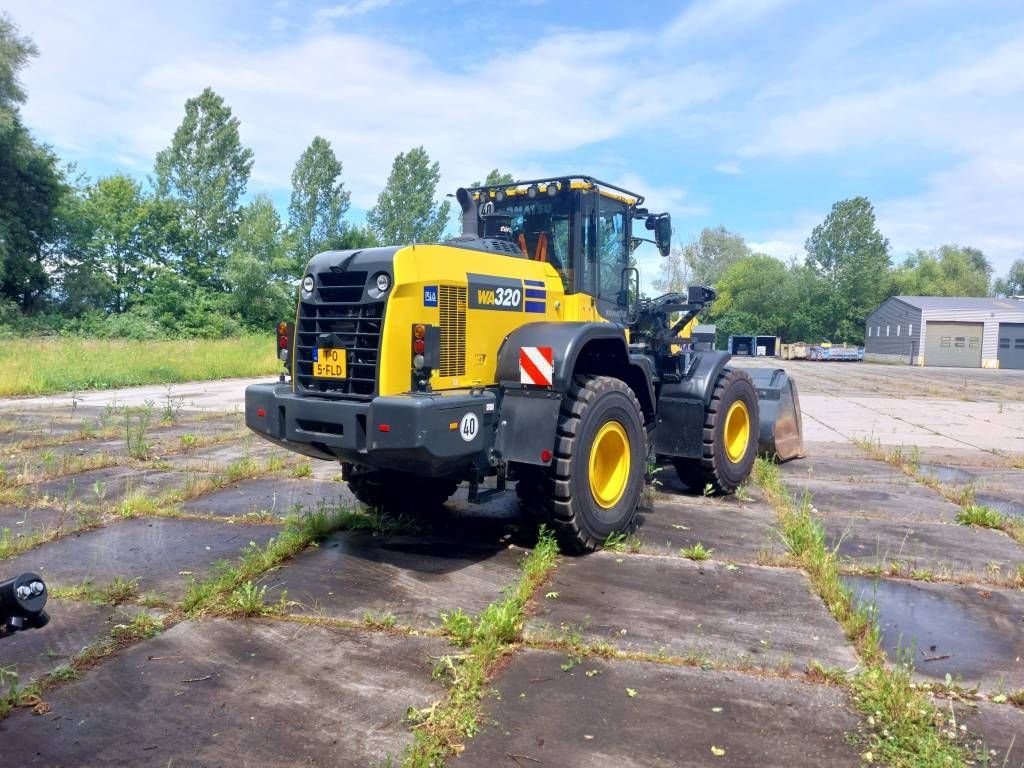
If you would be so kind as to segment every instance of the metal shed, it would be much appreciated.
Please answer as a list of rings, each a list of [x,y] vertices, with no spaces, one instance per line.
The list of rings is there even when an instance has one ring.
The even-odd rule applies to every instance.
[[[887,362],[919,365],[1024,369],[1024,302],[1013,299],[967,297],[936,297],[896,296],[888,299],[867,317],[865,331],[865,360],[871,362]]]

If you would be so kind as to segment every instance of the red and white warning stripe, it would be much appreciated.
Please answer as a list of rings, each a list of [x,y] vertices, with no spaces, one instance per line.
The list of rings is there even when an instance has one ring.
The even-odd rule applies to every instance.
[[[553,379],[553,352],[551,347],[524,346],[520,348],[519,356],[520,378],[520,383],[542,386],[551,386]]]

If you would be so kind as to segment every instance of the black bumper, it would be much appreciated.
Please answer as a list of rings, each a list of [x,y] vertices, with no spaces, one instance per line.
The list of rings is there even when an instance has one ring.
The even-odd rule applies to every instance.
[[[485,466],[493,443],[498,400],[492,391],[482,390],[377,397],[368,402],[295,395],[288,384],[258,384],[247,387],[245,399],[246,425],[259,435],[285,448],[308,456],[374,467],[398,469],[428,476],[437,476],[463,472],[475,463]],[[463,427],[475,421],[476,427],[471,433]]]

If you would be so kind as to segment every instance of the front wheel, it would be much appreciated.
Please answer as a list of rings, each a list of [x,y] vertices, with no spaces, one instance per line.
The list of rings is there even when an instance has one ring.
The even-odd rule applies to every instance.
[[[367,506],[389,514],[423,518],[438,510],[457,489],[458,480],[446,477],[426,478],[409,473],[392,470],[358,470],[349,465],[343,467],[346,480],[354,496]]]
[[[675,466],[680,480],[695,491],[709,490],[715,493],[731,493],[749,478],[756,457],[759,423],[757,394],[752,379],[745,371],[726,368],[718,375],[710,402],[705,413],[705,421],[702,437],[702,455],[700,459],[675,459]]]
[[[647,446],[642,410],[632,390],[621,380],[605,376],[578,376],[564,400],[559,419],[554,458],[550,467],[541,471],[527,473],[521,478],[519,496],[525,507],[537,518],[550,520],[563,550],[572,554],[596,550],[612,533],[628,533],[634,529],[646,468]]]

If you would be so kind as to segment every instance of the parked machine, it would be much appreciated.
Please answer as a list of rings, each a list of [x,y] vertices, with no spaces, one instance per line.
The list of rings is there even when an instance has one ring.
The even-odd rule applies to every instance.
[[[664,256],[670,250],[671,216],[643,208],[643,196],[584,175],[458,190],[463,234],[443,244],[418,244],[321,253],[313,258],[302,281],[295,323],[278,326],[279,347],[291,380],[251,386],[246,391],[246,424],[260,435],[284,447],[312,457],[339,461],[353,494],[370,506],[422,513],[435,509],[466,481],[474,503],[503,490],[512,479],[524,508],[553,527],[566,552],[593,551],[611,534],[632,530],[650,459],[671,462],[688,486],[728,494],[749,477],[757,450],[786,459],[803,452],[796,388],[782,370],[757,379],[731,365],[728,353],[681,346],[678,332],[715,298],[714,290],[700,286],[654,299],[641,298],[639,274],[629,257],[647,232]],[[496,488],[483,489],[487,477],[494,477]]]

